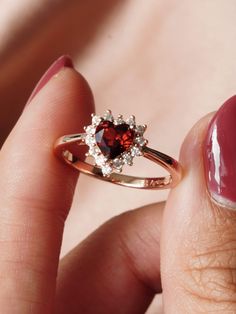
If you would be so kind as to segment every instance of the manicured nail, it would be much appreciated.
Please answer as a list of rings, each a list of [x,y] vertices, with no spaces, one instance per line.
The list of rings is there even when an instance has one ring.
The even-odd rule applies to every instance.
[[[215,201],[226,207],[236,209],[236,136],[236,96],[234,96],[226,101],[217,112],[210,123],[206,137],[204,155],[204,162],[209,193]]]
[[[28,105],[38,92],[45,86],[48,81],[64,67],[66,67],[73,68],[73,64],[71,59],[68,55],[64,55],[60,57],[59,57],[48,69],[37,84],[28,100],[26,105]]]

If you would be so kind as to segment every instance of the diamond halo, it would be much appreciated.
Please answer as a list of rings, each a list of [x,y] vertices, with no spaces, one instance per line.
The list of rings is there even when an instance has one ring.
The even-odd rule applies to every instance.
[[[95,164],[97,166],[100,168],[104,177],[108,177],[114,172],[122,172],[124,165],[133,165],[133,161],[134,157],[143,155],[143,148],[147,145],[148,141],[144,137],[143,135],[146,129],[146,125],[137,125],[135,120],[135,116],[131,116],[125,120],[122,115],[118,115],[115,119],[110,109],[106,111],[103,116],[92,114],[92,123],[89,125],[84,127],[85,133],[84,141],[88,145],[89,149],[86,155],[94,158]],[[112,159],[102,153],[100,149],[96,140],[96,131],[99,125],[104,122],[108,121],[113,124],[115,128],[117,127],[128,126],[128,130],[132,131],[133,136],[133,140],[132,144],[119,155]]]

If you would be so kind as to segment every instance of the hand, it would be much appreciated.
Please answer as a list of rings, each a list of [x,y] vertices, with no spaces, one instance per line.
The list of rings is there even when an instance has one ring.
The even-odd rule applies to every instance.
[[[180,161],[184,169],[184,178],[171,192],[166,203],[152,204],[148,206],[127,212],[108,221],[80,244],[58,264],[64,223],[70,207],[78,173],[56,158],[52,152],[55,139],[64,134],[81,132],[90,119],[90,113],[94,111],[93,97],[87,83],[67,62],[61,69],[57,67],[57,74],[40,84],[31,97],[19,120],[6,141],[0,153],[0,250],[1,254],[0,263],[0,303],[1,313],[7,314],[22,313],[53,313],[55,303],[57,313],[71,313],[115,314],[144,313],[155,294],[163,292],[163,310],[167,313],[236,313],[235,296],[236,292],[235,277],[235,269],[236,215],[234,211],[213,202],[209,196],[207,190],[203,164],[204,142],[208,125],[214,113],[208,115],[195,125],[186,138],[181,148]],[[51,76],[56,72],[51,70]]]

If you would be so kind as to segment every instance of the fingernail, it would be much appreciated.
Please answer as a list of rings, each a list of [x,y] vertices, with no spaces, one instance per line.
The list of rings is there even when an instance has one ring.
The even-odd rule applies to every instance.
[[[27,106],[39,91],[46,85],[48,81],[64,67],[74,68],[73,67],[73,63],[71,59],[68,55],[64,55],[60,57],[48,68],[48,69],[39,81],[33,91],[27,102],[26,106]]]
[[[217,202],[226,207],[236,209],[236,138],[235,140],[236,132],[236,96],[234,96],[226,101],[217,112],[210,123],[206,136],[204,154],[204,163],[208,188],[211,197]]]

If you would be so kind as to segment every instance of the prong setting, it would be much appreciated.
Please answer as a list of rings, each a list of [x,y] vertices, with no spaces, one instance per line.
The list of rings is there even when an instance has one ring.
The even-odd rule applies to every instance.
[[[112,114],[111,110],[107,109],[109,110],[106,110],[105,114],[103,116],[104,120],[110,121],[113,122],[114,120],[114,118]]]
[[[117,118],[118,119],[114,119],[114,123],[115,125],[119,125],[125,123],[124,118],[123,120],[123,115],[119,114]]]

